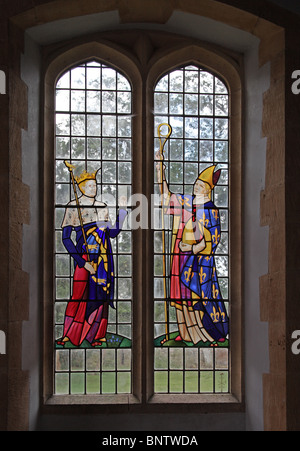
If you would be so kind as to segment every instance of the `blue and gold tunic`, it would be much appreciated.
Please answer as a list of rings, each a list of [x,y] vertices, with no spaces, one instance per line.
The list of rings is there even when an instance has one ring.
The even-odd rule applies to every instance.
[[[194,205],[195,200],[194,196],[186,196],[176,195],[184,210],[188,210],[191,214],[189,218],[185,223],[182,233],[181,240],[187,244],[198,244],[204,237],[205,243],[205,247],[200,253],[196,254],[184,252],[184,263],[180,268],[180,273],[181,297],[185,291],[183,287],[188,289],[191,296],[190,300],[178,300],[172,304],[179,308],[183,301],[188,307],[191,310],[200,312],[203,325],[206,330],[213,339],[217,341],[221,339],[225,339],[228,333],[228,317],[222,296],[218,280],[215,258],[215,253],[221,238],[221,230],[219,210],[211,200],[201,205]]]

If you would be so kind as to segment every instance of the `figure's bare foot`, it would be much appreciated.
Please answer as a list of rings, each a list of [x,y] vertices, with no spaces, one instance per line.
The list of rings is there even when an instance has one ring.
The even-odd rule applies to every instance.
[[[95,340],[92,344],[93,347],[100,346],[102,346],[102,341],[99,341]]]
[[[217,341],[215,341],[210,344],[211,347],[217,347],[220,345],[217,343],[223,343],[227,340],[225,338],[221,338]]]
[[[60,345],[64,346],[67,341],[68,343],[69,339],[68,337],[64,337],[62,338],[57,340],[57,344]]]
[[[106,342],[106,338],[104,337],[102,338],[94,339],[93,343],[92,341],[92,346],[102,346],[102,344]]]

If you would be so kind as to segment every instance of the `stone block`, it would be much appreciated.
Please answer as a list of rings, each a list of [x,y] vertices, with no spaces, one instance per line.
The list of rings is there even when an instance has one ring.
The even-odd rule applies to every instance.
[[[284,374],[263,374],[263,387],[264,409],[264,431],[286,431],[287,424],[286,417],[286,389],[285,391],[286,383],[286,378]]]
[[[273,274],[267,274],[261,277],[260,278],[260,284],[259,282],[260,290],[261,317],[261,321],[281,321],[283,318],[285,294],[285,276],[284,272],[281,272]]]
[[[19,77],[14,71],[10,71],[9,76],[9,89],[10,107],[9,114],[10,122],[14,122],[20,127],[25,130],[27,130],[28,106],[28,89],[26,85]]]
[[[19,269],[15,269],[10,272],[10,288],[9,311],[9,315],[10,321],[17,321],[28,320],[29,308],[29,274]]]
[[[30,224],[30,190],[29,186],[25,184],[20,180],[12,176],[11,181],[11,187],[13,184],[13,189],[11,189],[10,200],[10,221],[15,222],[21,224]]]
[[[29,421],[29,376],[28,372],[24,372],[17,369],[13,369],[15,370],[9,372],[9,382],[8,389],[9,401],[7,415],[7,427],[8,431],[28,431]]]
[[[143,0],[142,5],[139,0],[124,0],[118,2],[118,7],[121,23],[158,23],[162,24],[166,23],[171,16],[173,11],[172,2],[169,0],[163,2],[160,0]]]
[[[260,203],[261,207],[260,220],[262,226],[273,225],[279,222],[283,228],[280,235],[278,237],[278,241],[282,242],[284,239],[284,231],[285,209],[285,194],[284,183],[276,186],[275,185],[266,190],[262,190],[261,195]],[[282,250],[282,243],[281,248]]]

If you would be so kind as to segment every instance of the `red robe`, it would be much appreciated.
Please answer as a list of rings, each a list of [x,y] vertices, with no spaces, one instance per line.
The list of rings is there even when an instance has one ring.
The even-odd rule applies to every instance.
[[[185,196],[177,194],[171,194],[168,207],[166,213],[174,216],[173,223],[171,254],[171,269],[170,292],[170,296],[171,304],[179,306],[182,305],[182,299],[185,299],[190,305],[192,297],[191,291],[181,282],[181,273],[183,268],[191,253],[192,252],[182,252],[179,247],[179,243],[181,242],[184,229],[188,221],[192,218],[193,214],[192,196]]]

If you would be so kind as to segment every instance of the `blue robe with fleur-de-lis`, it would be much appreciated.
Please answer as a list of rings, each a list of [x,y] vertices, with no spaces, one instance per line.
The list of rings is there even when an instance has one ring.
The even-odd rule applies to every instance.
[[[205,229],[205,234],[209,241],[205,249],[197,255],[191,254],[187,260],[181,274],[181,282],[194,293],[199,297],[199,300],[193,304],[193,309],[203,312],[202,322],[204,327],[214,340],[225,339],[228,333],[228,317],[219,285],[214,255],[221,238],[221,231],[219,211],[211,200],[194,211],[193,220]]]

